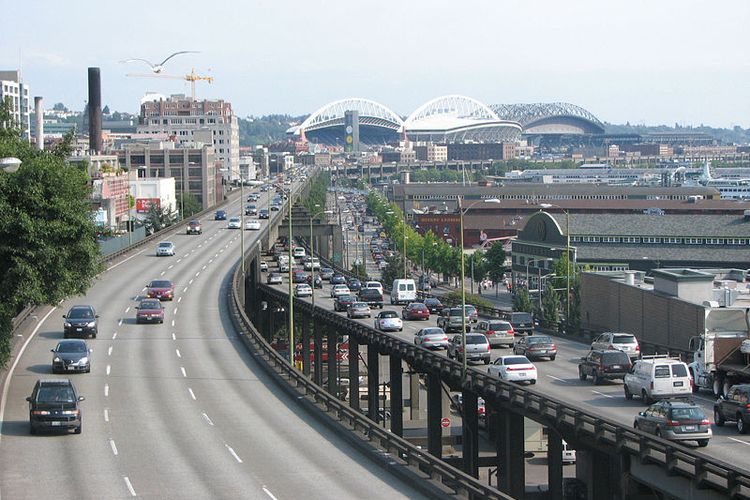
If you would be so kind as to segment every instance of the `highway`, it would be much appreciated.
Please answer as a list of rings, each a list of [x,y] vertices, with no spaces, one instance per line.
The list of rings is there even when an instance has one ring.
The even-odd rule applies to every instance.
[[[627,402],[624,396],[622,381],[606,381],[597,386],[592,385],[591,378],[581,382],[578,377],[578,361],[589,351],[589,345],[570,339],[553,337],[559,349],[556,361],[549,361],[545,358],[533,361],[538,370],[538,381],[531,389],[571,404],[575,404],[588,413],[608,418],[627,426],[632,426],[635,416],[647,406],[637,398]],[[706,455],[750,470],[750,437],[746,435],[739,435],[731,422],[724,427],[713,426],[713,436],[707,448],[698,449],[694,442],[686,442],[684,445]],[[404,331],[388,333],[407,342],[413,342],[415,332],[424,327],[436,325],[436,317],[433,313],[428,321],[404,321]],[[333,301],[330,297],[330,285],[325,281],[323,289],[316,290],[316,305],[333,311]],[[713,422],[713,396],[703,392],[693,395],[694,401],[701,405],[709,419]],[[496,348],[490,353],[493,360],[502,355],[512,354],[512,349]],[[386,293],[384,310],[392,309],[400,314],[402,306],[391,306]],[[485,365],[469,363],[470,369],[486,371]],[[352,320],[373,327],[373,319]],[[387,373],[381,373],[381,379],[387,379]],[[373,308],[373,318],[380,310]],[[288,287],[286,282],[282,285],[274,285],[280,287]],[[446,351],[435,351],[445,356]],[[272,271],[274,263],[269,262]]]
[[[0,497],[4,499],[142,498],[420,498],[418,491],[390,475],[323,425],[300,410],[298,403],[285,395],[245,351],[227,314],[225,303],[232,269],[239,257],[240,230],[226,230],[226,222],[205,217],[202,235],[187,236],[183,229],[164,238],[176,243],[177,256],[155,258],[153,241],[103,273],[85,296],[70,298],[44,317],[9,380],[0,438]],[[29,435],[27,398],[38,378],[51,378],[51,350],[62,336],[62,315],[73,304],[92,304],[100,315],[98,338],[87,341],[93,349],[91,373],[70,376],[84,400],[82,435]],[[135,325],[135,307],[148,282],[157,277],[176,282],[176,299],[166,303],[165,324]],[[228,208],[229,215],[237,215],[246,201],[235,199]],[[245,231],[247,246],[253,245],[258,232]],[[261,199],[259,207],[267,206],[267,198]]]

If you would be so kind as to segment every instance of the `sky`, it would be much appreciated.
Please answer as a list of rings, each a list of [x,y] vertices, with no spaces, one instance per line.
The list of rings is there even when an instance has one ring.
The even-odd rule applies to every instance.
[[[190,94],[190,84],[179,79],[130,77],[125,74],[148,72],[146,64],[119,62],[132,57],[158,62],[173,52],[192,49],[200,53],[177,56],[166,64],[162,74],[184,76],[194,68],[197,74],[215,77],[213,83],[197,82],[197,97],[230,101],[238,117],[278,114],[305,115],[332,101],[349,97],[374,99],[404,117],[429,100],[447,94],[467,95],[487,104],[543,102],[570,102],[589,110],[602,121],[615,124],[682,125],[750,128],[750,55],[747,25],[750,20],[750,3],[746,0],[605,0],[380,0],[376,2],[349,0],[142,1],[81,0],[61,3],[57,0],[0,1],[0,18],[4,19],[0,47],[0,70],[20,68],[33,95],[43,95],[47,108],[60,101],[73,110],[82,110],[87,98],[87,67],[101,67],[102,102],[114,110],[138,113],[141,98],[147,92]]]

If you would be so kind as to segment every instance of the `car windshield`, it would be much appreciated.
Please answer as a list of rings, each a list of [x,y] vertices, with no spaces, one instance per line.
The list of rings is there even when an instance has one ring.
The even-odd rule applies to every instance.
[[[154,282],[153,280],[149,286],[151,288],[168,288],[171,286],[171,282],[167,280],[155,280]]]
[[[163,243],[159,243],[159,247],[162,248],[168,248],[172,246],[172,243],[166,242],[161,242]]]
[[[672,420],[703,420],[705,417],[705,415],[701,409],[696,407],[688,407],[684,408],[672,408]]]
[[[381,318],[396,318],[398,317],[395,311],[387,311],[382,313],[381,314]]]
[[[146,309],[153,310],[160,309],[161,307],[160,303],[157,301],[142,301],[140,305],[141,310],[142,309]]]
[[[368,304],[364,303],[356,303],[352,304],[352,307],[358,309],[362,309],[369,308]]]
[[[527,338],[527,342],[530,344],[545,343],[552,343],[552,339],[550,337],[540,336],[533,336],[535,337],[531,337]]]
[[[444,335],[444,331],[440,328],[426,328],[422,331],[424,335]]]
[[[91,310],[87,308],[78,308],[74,309],[71,309],[68,315],[68,319],[92,319],[94,316]]]
[[[437,299],[432,298],[428,298],[424,300],[425,305],[436,305],[440,304],[440,301]]]
[[[69,353],[84,353],[87,351],[85,343],[81,342],[60,342],[57,346],[55,350],[56,352]]]
[[[610,364],[618,364],[629,365],[630,361],[629,355],[621,351],[610,351],[602,353],[602,362]]]
[[[68,386],[43,386],[38,390],[37,401],[46,402],[71,402],[75,401],[75,395],[73,389]]]
[[[632,335],[614,335],[612,341],[613,344],[631,344],[636,342],[635,337]]]
[[[412,303],[414,304],[410,304],[408,307],[413,310],[422,310],[426,309],[426,306],[424,304],[418,303]]]
[[[524,356],[516,356],[512,357],[506,357],[504,360],[503,365],[507,365],[530,364],[529,360]]]
[[[501,331],[510,330],[511,328],[510,324],[501,322],[497,322],[495,323],[491,323],[487,326],[489,330],[497,331]]]
[[[461,316],[462,314],[461,309],[459,308],[455,309],[451,309],[449,313],[451,317],[452,316]]]

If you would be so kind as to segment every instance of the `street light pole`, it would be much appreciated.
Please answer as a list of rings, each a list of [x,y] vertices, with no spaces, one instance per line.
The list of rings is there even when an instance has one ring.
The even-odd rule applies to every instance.
[[[466,310],[465,287],[465,270],[464,247],[464,228],[463,221],[464,213],[462,207],[462,197],[458,197],[458,207],[460,218],[460,243],[459,247],[460,255],[460,272],[461,294],[461,302],[462,308],[461,312],[462,322],[462,380],[465,380],[467,371],[467,357],[466,353],[467,349],[466,340]]]
[[[407,249],[406,244],[407,246],[406,240],[407,242],[406,230],[407,226],[406,221],[404,218],[403,240],[403,259],[404,275],[404,279],[408,279],[407,266],[407,259],[406,255]]]
[[[570,239],[569,214],[568,210],[558,205],[546,203],[539,205],[543,208],[550,208],[554,207],[558,208],[564,212],[566,219],[566,315],[565,319],[566,323],[566,333],[568,330],[568,326],[570,319],[570,287],[571,267],[570,265],[571,255]]]
[[[293,295],[292,284],[293,253],[293,242],[292,219],[292,204],[293,198],[291,188],[289,190],[289,196],[287,201],[288,205],[288,241],[289,251],[288,285],[289,305],[289,361],[291,366],[294,367],[294,352],[295,348],[294,337],[294,330]]]

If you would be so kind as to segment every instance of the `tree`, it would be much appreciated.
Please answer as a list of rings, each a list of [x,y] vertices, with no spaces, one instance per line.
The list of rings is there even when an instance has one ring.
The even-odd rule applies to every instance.
[[[548,283],[542,300],[541,321],[543,327],[549,327],[558,323],[559,315],[560,298],[552,283]]]
[[[34,149],[20,137],[18,130],[10,128],[0,120],[0,157],[18,157],[22,162],[20,169],[12,174],[0,172],[0,367],[9,360],[12,319],[25,305],[56,304],[67,296],[85,293],[100,269],[98,262],[99,250],[96,240],[96,230],[91,213],[90,190],[85,172],[69,165],[59,155]],[[8,111],[0,108],[0,117]]]
[[[173,224],[176,220],[176,213],[167,207],[161,208],[155,203],[151,203],[146,216],[144,220],[144,224],[148,233],[152,233],[157,232]]]
[[[196,196],[190,193],[179,193],[177,196],[177,206],[180,207],[183,213],[181,215],[183,219],[187,218],[201,211],[202,207]]]
[[[534,307],[527,289],[524,287],[519,287],[518,289],[514,289],[513,302],[513,309],[516,311],[528,312],[530,313],[534,311]]]
[[[382,282],[387,285],[391,284],[393,280],[403,278],[404,274],[403,260],[401,255],[397,254],[386,258],[387,266],[382,273]]]
[[[102,111],[102,114],[107,115],[111,114],[110,111],[110,109],[108,105],[105,105],[105,106]]]
[[[501,281],[503,279],[506,257],[506,253],[501,242],[493,242],[485,254],[485,259],[487,262],[488,275],[491,280],[496,283]]]
[[[361,280],[365,280],[368,278],[366,270],[364,264],[353,264],[350,270],[351,273]]]

